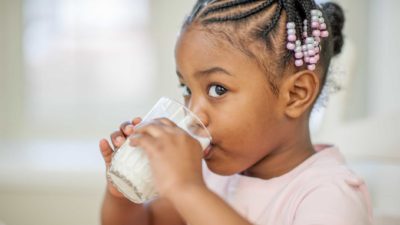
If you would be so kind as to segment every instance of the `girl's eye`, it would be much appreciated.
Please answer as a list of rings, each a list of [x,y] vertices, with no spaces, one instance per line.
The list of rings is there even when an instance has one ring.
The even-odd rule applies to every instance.
[[[209,89],[209,93],[208,94],[213,97],[220,97],[225,94],[228,90],[222,86],[220,85],[211,85]]]
[[[185,98],[186,97],[191,95],[191,91],[186,85],[182,84],[180,86],[182,90],[182,94]]]

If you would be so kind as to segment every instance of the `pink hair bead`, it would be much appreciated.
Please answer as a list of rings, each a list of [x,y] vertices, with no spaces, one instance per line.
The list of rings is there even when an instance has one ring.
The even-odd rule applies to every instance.
[[[296,41],[297,37],[296,39],[296,35],[291,34],[293,35],[288,35],[288,40],[292,42]]]
[[[310,57],[306,56],[305,58],[304,56],[304,61],[307,63],[311,62],[310,61]]]
[[[329,36],[329,32],[325,30],[326,31],[322,31],[321,33],[321,37],[328,37]]]
[[[294,50],[296,46],[295,45],[295,44],[290,42],[287,44],[287,48],[290,50]]]
[[[309,61],[310,64],[315,64],[319,61],[314,57],[311,57]]]
[[[310,56],[314,56],[316,54],[314,49],[310,49],[312,50],[308,50],[308,55]]]
[[[295,58],[299,59],[303,58],[304,54],[301,52],[296,52],[295,54]]]
[[[314,71],[316,67],[315,64],[310,64],[307,66],[308,70]]]
[[[319,28],[319,22],[312,22],[312,28]]]
[[[326,23],[322,23],[319,25],[319,29],[322,30],[326,30],[327,26],[326,27]]]
[[[316,54],[320,52],[320,51],[319,47],[315,47],[314,50]]]
[[[313,32],[313,36],[318,37],[322,36],[321,35],[321,31],[319,30],[314,30]]]
[[[302,66],[304,64],[303,61],[304,60],[299,59],[297,60],[295,60],[295,65],[298,67]]]

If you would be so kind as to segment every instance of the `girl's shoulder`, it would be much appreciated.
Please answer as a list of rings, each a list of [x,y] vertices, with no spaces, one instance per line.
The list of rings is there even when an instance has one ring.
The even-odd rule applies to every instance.
[[[344,158],[337,147],[330,146],[316,152],[316,153],[291,172],[291,177],[286,186],[288,188],[293,188],[303,195],[307,195],[321,189],[328,189],[342,193],[347,192],[357,192],[359,191],[366,192],[366,185],[363,179],[351,170],[346,163]]]
[[[297,169],[290,180],[280,192],[281,199],[290,199],[292,209],[297,221],[302,224],[370,224],[372,220],[372,209],[369,193],[366,184],[363,179],[351,170],[346,163],[344,158],[338,148],[332,146],[320,150],[301,165]]]
[[[232,204],[252,221],[259,221],[255,224],[286,224],[282,219],[291,221],[287,224],[371,224],[372,213],[368,190],[364,181],[349,168],[338,148],[331,146],[320,149],[312,156],[288,173],[278,177],[266,180],[238,175],[228,176],[219,176],[205,168],[204,173],[206,182],[210,189]],[[296,218],[296,223],[291,219]]]

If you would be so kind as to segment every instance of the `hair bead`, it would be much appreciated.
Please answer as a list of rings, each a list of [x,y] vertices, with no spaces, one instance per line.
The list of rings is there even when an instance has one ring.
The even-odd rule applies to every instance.
[[[296,39],[296,35],[292,34],[288,36],[288,41],[293,42],[295,42],[297,38]]]
[[[300,67],[304,65],[304,63],[302,59],[297,59],[299,60],[295,60],[295,65],[298,67]]]
[[[317,9],[313,9],[310,13],[311,13],[311,38],[308,34],[308,21],[304,19],[303,24],[302,39],[297,39],[296,32],[296,24],[293,22],[288,22],[286,26],[287,30],[288,39],[287,50],[294,51],[295,63],[296,67],[302,67],[306,62],[308,70],[315,70],[317,64],[320,58],[321,46],[321,38],[325,38],[329,36],[329,32],[327,31],[327,27],[321,11]]]
[[[290,50],[294,50],[295,48],[295,44],[294,44],[290,42],[288,43],[287,44],[287,48]]]

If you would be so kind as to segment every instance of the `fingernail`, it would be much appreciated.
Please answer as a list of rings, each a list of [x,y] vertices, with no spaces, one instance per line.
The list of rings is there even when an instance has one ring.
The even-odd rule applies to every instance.
[[[141,119],[142,118],[135,118],[135,120],[134,118],[132,122],[136,124],[139,123],[140,123]]]

